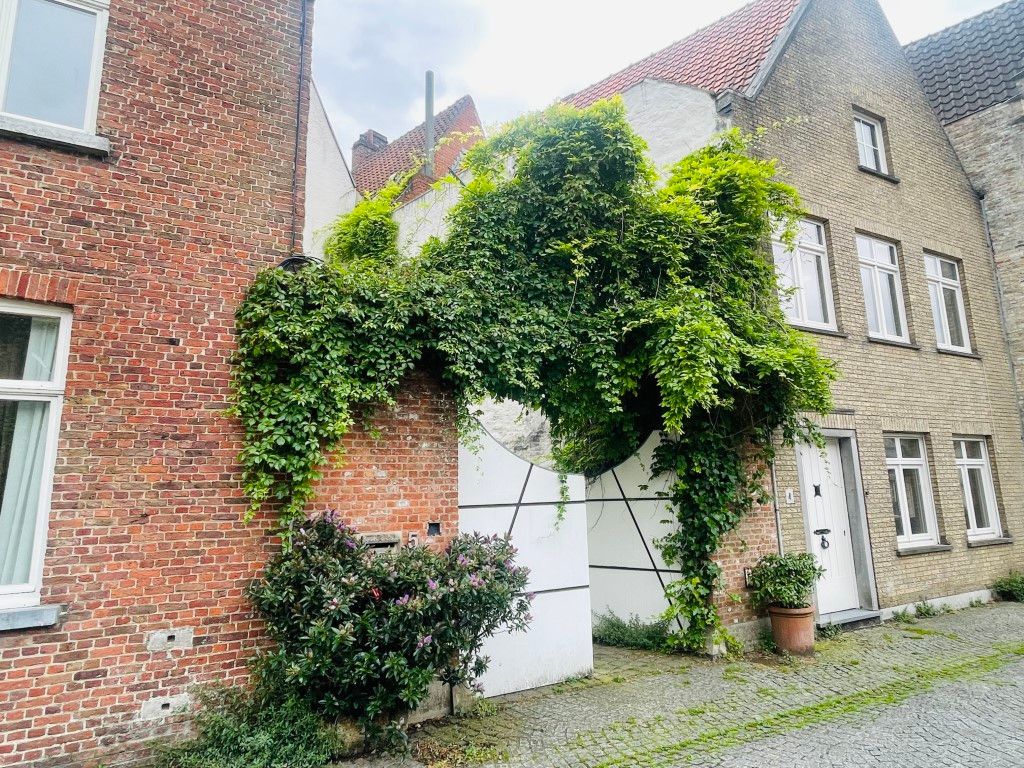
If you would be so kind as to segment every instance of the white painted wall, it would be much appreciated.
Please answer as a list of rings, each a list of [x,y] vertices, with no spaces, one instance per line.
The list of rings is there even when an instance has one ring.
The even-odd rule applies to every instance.
[[[728,127],[727,121],[718,115],[714,98],[708,91],[648,78],[623,92],[622,97],[631,126],[647,142],[650,157],[656,169],[664,177],[668,169],[685,156],[708,144],[714,135]]]
[[[447,227],[446,216],[449,210],[457,203],[462,186],[458,181],[444,182],[440,187],[430,189],[419,197],[399,207],[393,216],[399,225],[399,250],[403,255],[411,256],[416,254],[429,237],[443,235]],[[468,173],[462,180],[468,182]]]
[[[557,519],[561,488],[557,474],[515,456],[483,430],[474,448],[459,447],[459,531],[503,535],[511,529],[512,540],[518,551],[517,562],[531,569],[528,589],[536,594],[532,607],[533,619],[526,633],[502,633],[486,640],[483,651],[492,661],[481,682],[488,697],[550,684],[592,672],[593,664],[584,483],[582,476],[570,476],[564,518]]]
[[[657,619],[668,606],[659,576],[666,584],[678,577],[670,572],[654,542],[677,527],[674,513],[667,501],[656,498],[657,492],[667,489],[669,477],[652,480],[650,474],[653,452],[661,438],[654,432],[633,456],[589,482],[586,488],[588,540],[592,608],[596,615],[611,612],[624,620],[634,615],[647,622]]]
[[[305,255],[314,258],[322,258],[326,233],[338,216],[351,210],[359,198],[343,153],[335,137],[321,99],[314,84],[311,90],[307,131],[305,205],[305,219],[303,235],[303,249]]]

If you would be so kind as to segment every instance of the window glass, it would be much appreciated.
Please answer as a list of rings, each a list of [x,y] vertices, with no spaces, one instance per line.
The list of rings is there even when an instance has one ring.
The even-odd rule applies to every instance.
[[[963,347],[965,344],[965,336],[963,330],[960,313],[958,293],[953,289],[945,286],[942,290],[944,302],[944,310],[945,317],[948,327],[949,344],[954,347]]]
[[[981,467],[968,467],[967,472],[969,493],[975,516],[974,528],[989,528],[991,524],[986,495],[985,485]]]
[[[903,521],[901,512],[899,494],[896,477],[896,473],[894,469],[888,469],[888,475],[893,511],[895,519],[895,525],[898,538],[904,536]]]
[[[901,453],[904,458],[921,458],[921,445],[920,440],[913,438],[902,438],[899,440]]]
[[[919,437],[909,436],[889,436],[884,439],[887,469],[897,538],[901,545],[928,545],[938,540],[923,440]]]
[[[35,400],[0,400],[0,587],[30,582],[33,556],[35,552],[35,538],[47,443],[49,402]]]
[[[865,298],[867,319],[870,334],[876,334],[880,333],[879,318],[876,304],[877,296],[877,292],[874,283],[874,272],[870,268],[862,267],[861,272],[862,285]]]
[[[869,335],[874,337],[904,342],[909,340],[902,300],[902,293],[896,249],[893,244],[859,234],[856,239]]]
[[[52,381],[60,319],[53,317],[37,317],[0,312],[0,379],[15,380]]]
[[[780,289],[780,303],[788,320],[797,325],[832,329],[836,328],[832,305],[832,292],[827,253],[822,225],[805,220],[798,222],[794,246],[790,247],[778,237],[773,243],[773,252]]]
[[[928,527],[925,513],[920,474],[919,470],[910,468],[904,468],[903,475],[908,507],[908,515],[912,535],[928,534]]]
[[[50,0],[19,0],[10,55],[4,110],[9,113],[57,124],[81,129],[85,127],[93,69],[97,14]]]
[[[54,457],[62,399],[71,313],[42,306],[0,299],[0,609],[37,605],[40,597],[42,560],[45,549],[45,529],[49,507]]]
[[[954,444],[955,460],[960,473],[968,538],[977,539],[997,537],[1001,535],[1001,528],[996,504],[994,484],[984,439],[955,439]]]
[[[925,264],[931,305],[938,347],[960,351],[970,351],[970,342],[966,322],[966,316],[959,267],[955,261],[925,254]]]

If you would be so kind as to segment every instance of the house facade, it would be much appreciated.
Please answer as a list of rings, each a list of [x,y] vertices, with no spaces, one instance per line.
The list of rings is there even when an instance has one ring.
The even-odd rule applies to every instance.
[[[744,8],[568,98],[578,106],[621,93],[632,124],[649,143],[654,160],[678,158],[706,140],[715,120],[750,131],[768,128],[753,148],[761,157],[778,158],[781,175],[800,192],[806,211],[795,251],[773,245],[787,317],[838,364],[834,411],[821,421],[826,448],[781,446],[772,474],[781,551],[812,551],[828,570],[815,591],[819,621],[841,623],[877,617],[925,599],[957,606],[988,597],[987,586],[997,577],[1024,564],[1024,555],[1014,540],[1024,522],[1024,454],[997,288],[982,206],[876,0],[756,0]]]
[[[1024,57],[1024,0],[1013,0],[904,47],[925,93],[983,204],[997,269],[1019,403],[1024,386],[1024,193]]]
[[[351,194],[346,185],[305,176],[306,159],[338,154],[320,109],[307,146],[312,0],[148,3],[141,0],[5,0],[0,5],[0,325],[0,765],[27,768],[133,763],[147,758],[147,740],[183,731],[188,700],[196,684],[244,682],[247,659],[263,637],[244,594],[275,545],[269,511],[247,525],[237,456],[242,444],[239,425],[224,412],[230,400],[235,310],[257,271],[280,263],[302,249],[307,181],[319,204]],[[428,536],[428,518],[445,537],[457,529],[457,449],[453,403],[431,379],[415,376],[370,432],[355,431],[346,441],[348,464],[322,480],[316,506],[338,508],[364,531],[388,531],[404,540]]]

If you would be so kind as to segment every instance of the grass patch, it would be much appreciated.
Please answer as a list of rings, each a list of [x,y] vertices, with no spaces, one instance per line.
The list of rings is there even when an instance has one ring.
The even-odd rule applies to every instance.
[[[596,615],[593,624],[592,633],[594,641],[604,645],[642,650],[662,651],[666,650],[670,633],[668,620],[661,620],[645,624],[638,616],[632,615],[627,621],[610,612]]]
[[[931,628],[912,626],[907,626],[902,629],[906,636],[910,637],[917,636],[915,637],[938,636],[956,640],[961,639],[956,633],[943,631]]]

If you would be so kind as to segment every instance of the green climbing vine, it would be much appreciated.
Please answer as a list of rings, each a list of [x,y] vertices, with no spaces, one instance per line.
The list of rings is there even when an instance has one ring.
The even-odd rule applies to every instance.
[[[829,411],[834,367],[784,321],[767,244],[774,226],[791,230],[800,207],[795,191],[776,178],[774,163],[753,157],[748,138],[735,131],[678,162],[661,186],[617,99],[581,110],[561,105],[516,121],[469,151],[465,161],[473,177],[448,215],[445,235],[431,239],[417,254],[400,255],[393,212],[399,187],[394,185],[339,220],[327,240],[326,261],[293,274],[271,269],[259,275],[238,313],[239,341],[235,409],[245,427],[245,487],[254,508],[276,502],[286,520],[302,514],[320,468],[348,429],[393,398],[404,377],[415,367],[433,370],[455,393],[466,430],[470,428],[469,406],[485,396],[514,400],[543,412],[549,420],[559,470],[595,474],[627,458],[651,430],[662,431],[652,473],[673,473],[668,495],[681,525],[659,543],[666,559],[685,574],[669,588],[670,612],[687,623],[676,642],[695,650],[720,626],[712,597],[721,573],[712,558],[725,536],[764,492],[759,468],[772,459],[773,434],[788,440],[815,434],[807,415]]]

